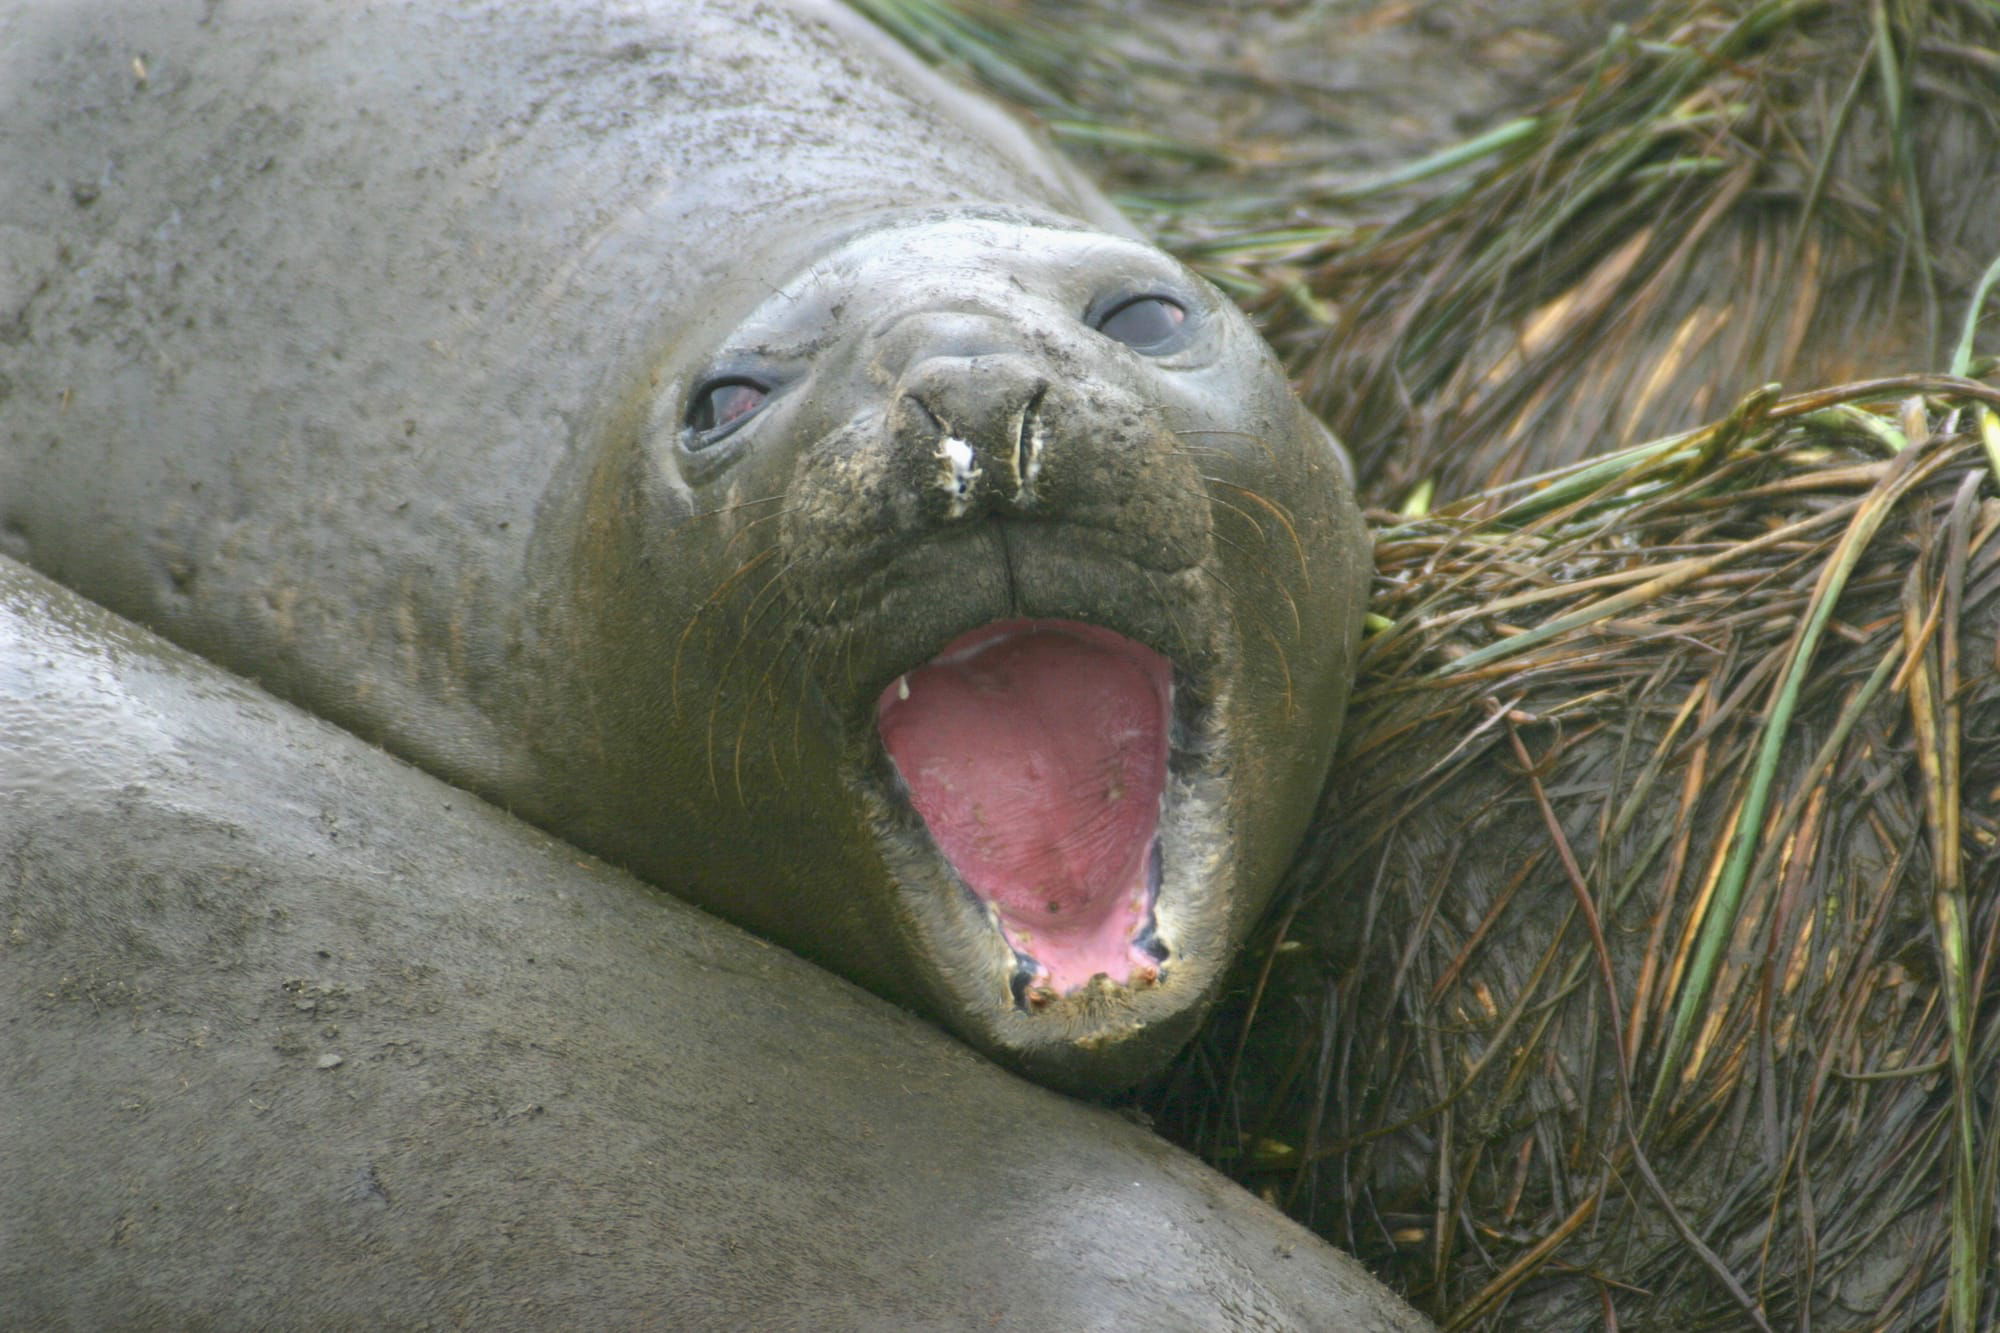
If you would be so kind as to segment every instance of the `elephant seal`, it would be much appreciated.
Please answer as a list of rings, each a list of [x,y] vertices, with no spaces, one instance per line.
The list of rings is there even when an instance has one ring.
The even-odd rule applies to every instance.
[[[1343,1255],[1124,1118],[1014,1079],[919,1020],[767,944],[646,887],[5,560],[0,560],[0,1030],[0,1284],[8,1327],[758,1327],[1423,1329],[1426,1325]]]
[[[216,5],[13,2],[5,6],[0,149],[0,371],[10,391],[0,437],[0,549],[438,774],[906,1004],[1033,1077],[1080,1091],[1130,1084],[1183,1043],[1314,813],[1348,687],[1369,560],[1338,444],[1298,405],[1262,340],[1220,294],[1134,235],[1104,200],[996,108],[942,81],[851,13],[811,3]]]

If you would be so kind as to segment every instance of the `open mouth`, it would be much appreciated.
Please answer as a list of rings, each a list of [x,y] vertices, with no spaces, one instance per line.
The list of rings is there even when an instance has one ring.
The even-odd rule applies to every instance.
[[[1172,733],[1173,666],[1164,656],[1111,630],[1070,621],[1016,620],[988,625],[954,639],[929,662],[898,677],[876,702],[878,734],[934,844],[967,888],[988,907],[1016,960],[1012,986],[1016,1004],[1031,1011],[1104,980],[1135,988],[1157,983],[1167,951],[1157,936],[1155,910],[1161,874],[1159,830]]]

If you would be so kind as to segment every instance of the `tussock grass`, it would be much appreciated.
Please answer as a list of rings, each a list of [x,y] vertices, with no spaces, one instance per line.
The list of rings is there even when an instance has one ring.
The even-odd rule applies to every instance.
[[[1552,478],[1510,509],[1469,503],[1379,529],[1377,615],[1320,832],[1295,896],[1254,947],[1242,991],[1153,1107],[1165,1128],[1374,1264],[1450,1328],[1992,1327],[2000,1304],[1991,1271],[2000,1107],[2000,506],[1993,483],[2000,390],[1951,377],[1907,377],[1782,398],[1760,393],[1718,425]]]
[[[1262,320],[1308,397],[1354,449],[1379,539],[1370,635],[1319,833],[1204,1036],[1143,1103],[1163,1129],[1365,1258],[1450,1329],[1985,1329],[2000,1318],[2000,416],[1992,299],[2000,277],[2000,11],[1983,1],[1665,3],[1589,57],[1538,107],[1370,179],[1231,177],[1229,146],[1157,144],[1089,91],[1117,81],[1102,50],[983,0],[894,0],[978,17],[957,39],[1002,55],[1044,91],[1025,98],[1078,143],[1120,146],[1125,200]],[[962,47],[945,58],[982,74],[985,57]]]

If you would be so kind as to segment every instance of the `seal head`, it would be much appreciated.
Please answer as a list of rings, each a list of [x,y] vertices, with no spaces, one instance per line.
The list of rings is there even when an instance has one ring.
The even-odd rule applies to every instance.
[[[725,338],[667,353],[645,378],[590,483],[577,560],[600,601],[579,615],[597,640],[582,656],[600,765],[575,777],[630,830],[659,826],[660,811],[605,795],[603,774],[671,770],[701,846],[676,842],[664,883],[939,1018],[976,1045],[1044,1080],[1078,1089],[1116,1088],[1156,1068],[1188,1036],[1309,821],[1327,769],[1351,672],[1368,560],[1339,447],[1297,403],[1264,343],[1222,295],[1153,247],[1024,210],[963,209],[896,215],[850,233],[742,314]],[[643,863],[643,841],[608,824],[599,836]],[[638,654],[659,685],[633,706]]]

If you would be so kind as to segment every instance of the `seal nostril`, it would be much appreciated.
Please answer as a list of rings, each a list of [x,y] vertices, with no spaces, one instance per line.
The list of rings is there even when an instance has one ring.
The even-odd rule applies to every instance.
[[[1018,429],[1014,445],[1014,474],[1016,486],[1014,497],[1017,502],[1026,500],[1039,474],[1044,443],[1041,409],[1048,387],[1046,383],[1038,383],[1020,415]]]
[[[1046,366],[1027,356],[981,356],[968,358],[940,354],[912,366],[895,384],[887,425],[890,442],[904,476],[944,518],[956,519],[979,513],[1025,509],[1036,502],[1036,485],[1049,442],[1043,413],[1052,382]]]

